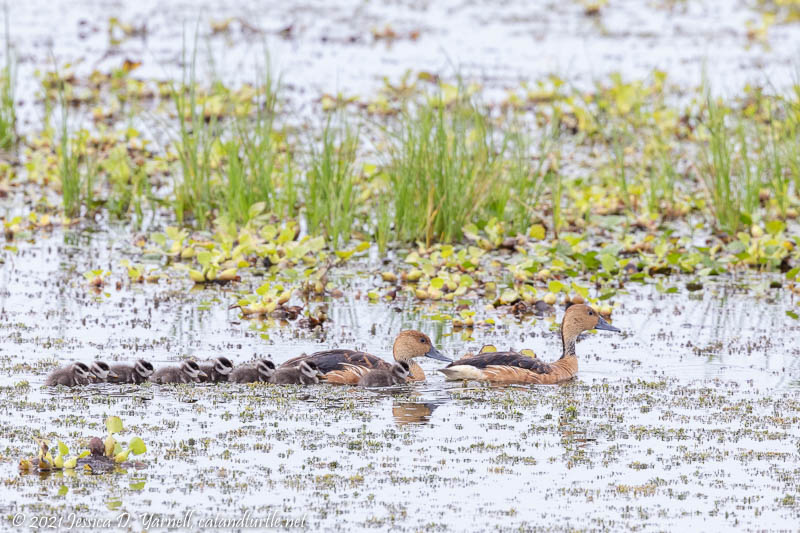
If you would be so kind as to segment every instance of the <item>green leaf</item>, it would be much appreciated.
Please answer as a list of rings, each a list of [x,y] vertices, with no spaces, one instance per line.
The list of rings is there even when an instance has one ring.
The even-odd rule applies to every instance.
[[[588,299],[589,293],[589,289],[584,287],[581,287],[574,283],[572,283],[572,289],[581,296],[585,299]]]
[[[131,490],[138,491],[143,490],[145,486],[145,481],[141,481],[136,483],[131,483],[129,486]]]
[[[79,458],[84,458],[90,455],[92,453],[88,450],[85,450],[79,454],[78,457]]]
[[[566,289],[566,286],[562,283],[556,280],[551,280],[548,284],[548,288],[550,292],[557,293],[562,291]]]
[[[251,219],[256,217],[260,214],[265,210],[266,206],[265,202],[258,202],[252,205],[251,205],[248,211],[248,218]]]
[[[69,452],[69,450],[67,446],[60,440],[59,439],[58,444],[59,454],[63,456],[67,456]]]
[[[786,315],[790,317],[795,320],[796,320],[800,317],[797,313],[793,311],[787,310],[786,313]]]
[[[118,499],[114,499],[116,500],[110,500],[106,502],[106,505],[109,510],[113,510],[117,509],[122,505],[122,501]]]
[[[607,253],[605,253],[598,256],[604,270],[610,273],[617,268],[617,258]]]
[[[66,496],[69,490],[67,486],[63,485],[59,488],[58,495],[60,497]]]
[[[134,455],[139,455],[146,452],[147,449],[145,444],[142,439],[138,437],[133,437],[129,443],[129,448]]]
[[[786,226],[784,222],[780,220],[773,220],[765,224],[767,232],[773,236],[775,236],[784,231]]]
[[[106,427],[109,433],[112,434],[121,432],[123,428],[122,422],[120,418],[116,416],[109,416],[106,420]]]
[[[796,267],[789,270],[786,274],[786,278],[789,280],[793,280],[797,277],[800,272],[800,267]]]
[[[440,289],[444,286],[445,280],[439,277],[434,277],[436,278],[431,279],[430,284],[433,288]]]
[[[530,227],[528,233],[531,238],[538,240],[544,240],[546,236],[546,231],[543,225],[539,224],[535,224]]]

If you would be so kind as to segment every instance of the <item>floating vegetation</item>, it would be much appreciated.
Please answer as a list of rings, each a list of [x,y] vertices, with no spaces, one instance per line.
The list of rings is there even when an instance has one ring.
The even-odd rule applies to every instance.
[[[265,15],[235,5],[219,7],[220,20],[191,20],[195,33],[180,32],[181,8],[142,0],[148,18],[123,20],[103,4],[52,32],[49,11],[15,4],[0,69],[0,202],[4,241],[0,256],[0,494],[5,528],[36,527],[33,516],[54,520],[70,510],[61,529],[223,529],[277,528],[431,530],[642,529],[796,528],[798,509],[797,479],[800,300],[800,84],[785,75],[797,32],[794,1],[693,5],[582,1],[561,8],[513,3],[496,6],[489,25],[481,5],[410,4],[403,19],[379,2],[346,14],[319,5],[277,4]],[[425,380],[377,390],[316,384],[281,387],[256,382],[290,359],[327,349],[392,355],[399,330],[422,330],[446,358],[511,351],[523,367],[554,360],[563,350],[561,323],[569,308],[613,320],[616,336],[581,333],[578,376],[557,387],[444,382],[438,361],[421,360]],[[42,386],[75,361],[98,378],[74,387]],[[195,382],[201,371],[223,375],[235,367],[256,373],[224,384]],[[163,386],[148,379],[155,369],[172,368],[186,383]],[[54,42],[47,60],[29,19]],[[635,62],[609,45],[652,50]],[[566,75],[550,72],[577,49]],[[641,32],[624,23],[643,17],[654,22]],[[457,67],[442,69],[434,41]],[[523,505],[520,494],[555,505]],[[707,53],[706,80],[694,77]]]

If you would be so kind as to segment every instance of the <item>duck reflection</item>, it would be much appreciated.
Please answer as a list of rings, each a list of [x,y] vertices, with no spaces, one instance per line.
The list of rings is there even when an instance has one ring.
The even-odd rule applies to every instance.
[[[431,415],[435,409],[445,403],[448,399],[440,399],[416,402],[412,401],[403,401],[395,399],[392,406],[392,413],[396,424],[400,425],[415,424],[429,424],[431,420]]]

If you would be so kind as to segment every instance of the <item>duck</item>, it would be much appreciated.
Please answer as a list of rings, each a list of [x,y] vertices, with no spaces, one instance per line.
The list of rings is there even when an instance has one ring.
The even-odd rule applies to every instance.
[[[170,366],[161,368],[153,374],[151,378],[153,382],[161,384],[176,383],[183,383],[198,382],[206,376],[195,361],[190,360],[186,360],[177,366]]]
[[[208,361],[204,361],[198,364],[199,367],[206,377],[200,379],[200,382],[227,382],[230,374],[234,368],[233,364],[228,358],[221,356]]]
[[[132,365],[125,363],[111,365],[111,370],[118,376],[112,380],[116,383],[141,384],[149,380],[154,371],[153,365],[148,361],[141,359]]]
[[[378,369],[390,370],[393,364],[371,354],[359,351],[340,349],[336,349],[298,356],[285,362],[281,366],[294,366],[302,360],[315,362],[323,376],[323,380],[328,383],[338,384],[357,385],[364,372],[358,369],[360,367],[367,370]],[[393,345],[393,355],[396,362],[406,362],[409,366],[408,381],[424,381],[426,377],[424,371],[413,359],[417,357],[426,357],[442,361],[451,362],[452,360],[439,352],[433,344],[428,336],[421,332],[413,330],[405,330],[398,334]]]
[[[394,386],[406,383],[410,369],[409,365],[404,361],[399,361],[394,364],[388,369],[375,369],[365,372],[358,382],[358,386],[365,387],[387,387]]]
[[[270,382],[276,370],[275,364],[270,359],[261,359],[257,361],[237,366],[228,376],[228,381],[238,383]]]
[[[56,386],[61,385],[71,387],[88,383],[92,374],[90,368],[85,364],[81,362],[75,362],[70,365],[53,370],[45,380],[45,386]]]
[[[117,374],[112,370],[108,364],[102,361],[97,360],[92,362],[89,368],[91,373],[86,383],[95,383],[106,382],[117,378]]]
[[[314,361],[306,360],[302,360],[294,366],[285,366],[283,365],[274,372],[270,380],[272,384],[292,384],[307,385],[319,383],[319,371],[318,367]]]
[[[537,358],[514,351],[502,352],[485,352],[474,355],[469,354],[440,370],[445,376],[447,381],[467,380],[484,381],[501,384],[557,384],[573,378],[578,372],[578,362],[575,350],[576,340],[582,332],[595,329],[616,332],[621,331],[607,322],[591,307],[585,304],[574,304],[566,309],[560,329],[563,349],[561,358],[549,364]]]

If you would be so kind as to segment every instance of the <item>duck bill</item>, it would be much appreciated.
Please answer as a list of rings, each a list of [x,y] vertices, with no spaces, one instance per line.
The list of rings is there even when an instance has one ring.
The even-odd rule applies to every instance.
[[[120,376],[118,374],[113,371],[109,371],[107,378],[112,379],[116,379]]]
[[[208,377],[208,374],[203,371],[199,371],[196,377],[200,379],[204,379]]]
[[[442,354],[433,346],[431,346],[430,350],[423,355],[426,357],[431,358],[437,360],[448,362],[452,362],[453,360]]]
[[[598,320],[597,324],[594,329],[601,330],[616,332],[620,332],[621,330],[611,325],[602,318],[598,316]]]

